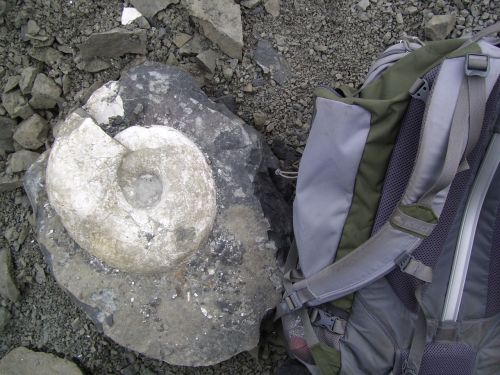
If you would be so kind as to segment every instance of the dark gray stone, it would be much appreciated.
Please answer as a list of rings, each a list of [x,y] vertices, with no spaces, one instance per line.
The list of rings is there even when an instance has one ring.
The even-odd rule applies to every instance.
[[[147,356],[178,365],[205,366],[223,361],[242,351],[249,350],[258,345],[260,320],[273,308],[280,297],[280,275],[275,258],[276,249],[289,246],[291,227],[291,210],[273,184],[274,169],[280,165],[258,133],[225,108],[209,100],[190,75],[177,68],[153,63],[148,63],[124,73],[119,81],[118,95],[112,95],[110,104],[123,103],[123,121],[104,128],[110,135],[129,126],[155,124],[175,128],[196,143],[206,157],[212,169],[217,192],[217,215],[207,242],[182,266],[160,274],[134,274],[111,268],[79,247],[68,234],[48,200],[44,182],[48,151],[26,172],[25,187],[37,218],[36,235],[58,283],[76,299],[98,327],[113,340]],[[144,110],[137,116],[136,109],[140,103]]]
[[[34,67],[26,67],[28,68],[24,68],[21,72],[21,78],[19,84],[20,89],[23,94],[30,94],[36,77],[39,72],[39,69]]]
[[[130,0],[131,4],[143,15],[150,18],[157,14],[160,11],[166,8],[170,5],[179,3],[179,0]]]
[[[9,322],[11,318],[11,314],[10,313],[6,308],[2,307],[0,307],[0,333],[3,332],[3,331],[5,327]]]
[[[85,42],[80,45],[81,56],[85,59],[89,59],[93,57],[118,57],[128,53],[137,54],[147,54],[147,39],[145,30],[136,30],[130,31],[126,29],[117,28],[110,31],[92,34]]]
[[[107,69],[110,68],[110,64],[107,62],[103,60],[98,58],[94,58],[94,59],[88,61],[84,60],[77,64],[77,68],[81,70],[93,73],[99,72]]]
[[[4,87],[3,92],[6,93],[12,90],[17,87],[21,78],[21,76],[20,75],[17,75],[9,77]]]
[[[270,41],[266,40],[258,40],[257,47],[254,53],[254,58],[257,64],[263,69],[264,73],[269,73],[274,80],[279,84],[282,85],[289,79],[290,73],[290,69],[288,63],[284,57],[278,54],[278,53],[273,47]]]
[[[16,121],[9,118],[0,116],[0,154],[5,154],[5,152],[13,152],[14,150],[13,139],[14,129],[16,125]]]

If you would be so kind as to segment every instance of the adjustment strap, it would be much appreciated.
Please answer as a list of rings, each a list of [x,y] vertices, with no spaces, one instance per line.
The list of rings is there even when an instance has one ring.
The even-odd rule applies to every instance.
[[[433,276],[433,272],[432,268],[426,265],[422,261],[418,260],[413,256],[409,254],[405,253],[396,259],[395,262],[402,272],[406,273],[418,279],[427,283],[431,283]]]

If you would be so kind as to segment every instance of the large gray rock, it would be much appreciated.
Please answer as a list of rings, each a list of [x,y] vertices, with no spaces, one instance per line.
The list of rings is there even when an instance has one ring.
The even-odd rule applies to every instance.
[[[57,357],[52,354],[39,352],[35,352],[23,347],[18,347],[10,352],[0,360],[0,374],[5,375],[83,375],[80,369],[73,363],[67,360]]]
[[[23,147],[27,149],[35,150],[39,148],[44,144],[47,139],[47,137],[49,126],[46,120],[38,114],[35,114],[20,123],[13,136],[13,139]]]
[[[232,0],[204,1],[203,0],[183,0],[183,4],[188,10],[190,14],[198,20],[203,29],[205,36],[219,46],[221,50],[231,57],[240,59],[242,58],[243,36],[240,6]]]
[[[426,37],[433,41],[445,39],[451,32],[454,29],[456,21],[456,15],[452,14],[447,14],[443,15],[434,15],[425,25],[425,33]]]
[[[166,8],[170,5],[179,3],[179,0],[131,0],[131,4],[143,15],[150,18],[157,14],[160,11]]]
[[[146,54],[147,50],[147,38],[145,30],[136,30],[130,31],[126,29],[117,28],[106,32],[92,34],[85,42],[80,45],[81,56],[85,59],[89,59],[93,57],[118,57],[127,53],[138,54]]]
[[[9,249],[0,249],[0,295],[3,297],[8,299],[13,302],[17,302],[20,298],[20,294],[11,276],[12,261],[10,251]]]
[[[96,91],[83,108],[76,111],[55,129],[56,142],[50,154],[46,152],[25,174],[25,187],[37,217],[36,234],[60,286],[69,292],[105,334],[120,344],[151,357],[177,365],[204,366],[220,362],[258,345],[260,321],[280,299],[280,275],[275,258],[276,249],[289,245],[291,211],[272,183],[272,171],[279,166],[259,135],[225,108],[210,101],[188,74],[174,67],[148,63],[123,74],[119,82],[111,82]],[[50,183],[50,176],[57,177],[62,168],[67,181],[61,183],[76,193],[62,199],[71,199],[68,210],[78,209],[93,215],[94,203],[110,207],[109,221],[121,225],[123,217],[119,211],[124,210],[138,222],[120,230],[120,240],[141,242],[145,237],[151,245],[157,238],[165,244],[164,257],[171,255],[170,243],[177,240],[177,250],[186,250],[184,259],[172,259],[154,273],[141,267],[149,261],[123,259],[119,268],[104,247],[98,254],[79,238],[75,241],[70,234],[75,229],[67,223],[68,211],[58,203],[58,184]],[[80,172],[54,160],[75,160],[62,152],[65,146],[69,155],[75,155],[71,149],[80,148],[93,155],[81,159],[99,163],[97,168],[108,172],[89,182],[100,200],[92,199],[90,205],[86,204],[86,187],[80,196],[70,183]],[[197,191],[200,177],[207,185],[211,179],[216,195],[213,223],[205,221],[206,237],[200,243],[200,219],[189,217],[170,222],[163,216],[151,221],[155,210],[170,206],[174,219],[176,209],[200,201],[202,212],[211,206],[210,191]],[[125,155],[137,155],[137,170],[128,165],[116,172],[117,157],[123,150]],[[144,152],[163,152],[172,147],[169,161],[161,156],[145,160]],[[203,155],[212,177],[204,176],[204,161],[190,161],[192,151],[198,159],[196,148]],[[175,135],[165,149],[159,127]],[[81,227],[87,226],[88,233],[99,233],[92,221],[81,220]],[[95,134],[95,147],[78,134]],[[143,236],[134,228],[148,222],[154,226],[143,228]],[[175,234],[176,238],[162,238],[163,228]],[[191,181],[194,187],[177,188]],[[98,147],[101,142],[108,144],[110,149]],[[147,182],[140,180],[144,173],[149,175]],[[157,251],[158,261],[163,262],[162,253]],[[101,192],[102,179],[108,187]],[[123,180],[118,176],[125,172],[128,177]],[[175,165],[184,158],[184,167]],[[187,138],[190,146],[182,146]],[[163,191],[159,200],[156,192]],[[117,198],[122,203],[113,205]]]

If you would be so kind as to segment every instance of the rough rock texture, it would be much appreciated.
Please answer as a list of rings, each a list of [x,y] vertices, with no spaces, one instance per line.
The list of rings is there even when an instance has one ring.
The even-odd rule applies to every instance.
[[[34,374],[39,375],[83,375],[80,369],[73,363],[69,361],[48,353],[35,352],[23,347],[20,347],[13,350],[0,360],[0,374],[5,375],[30,375]]]
[[[30,94],[35,80],[38,73],[39,73],[39,69],[34,67],[26,67],[28,68],[24,68],[21,72],[21,78],[19,84],[20,89],[23,94]]]
[[[83,250],[68,234],[48,200],[45,188],[45,174],[48,156],[44,154],[27,173],[25,186],[35,211],[37,222],[36,229],[39,242],[47,253],[53,273],[59,284],[79,301],[82,307],[104,333],[120,344],[154,358],[181,365],[204,366],[220,362],[240,352],[255,347],[259,339],[259,327],[262,317],[273,308],[280,296],[280,277],[275,260],[276,247],[287,247],[290,230],[289,209],[275,189],[269,173],[278,166],[256,132],[227,110],[210,101],[197,86],[193,78],[177,68],[155,64],[147,64],[128,71],[115,85],[118,93],[108,87],[107,92],[112,94],[109,100],[123,103],[123,121],[114,121],[111,127],[109,118],[98,122],[112,135],[131,125],[165,125],[183,133],[201,149],[211,167],[217,193],[217,215],[207,242],[192,257],[169,272],[153,274],[128,273],[111,267]],[[64,128],[58,128],[58,135],[64,134]],[[143,112],[135,110],[141,104]]]
[[[143,15],[146,17],[152,17],[162,10],[166,8],[172,4],[177,4],[180,0],[130,0],[131,4]]]
[[[425,28],[425,33],[426,37],[433,41],[438,40],[442,40],[446,38],[453,30],[455,26],[456,20],[456,14],[447,14],[445,15],[435,15],[426,23]]]
[[[221,50],[231,57],[241,59],[242,55],[243,40],[243,36],[240,6],[231,0],[205,1],[203,0],[183,0],[183,3],[193,17],[197,18],[204,31],[205,36],[218,45]]]
[[[41,147],[47,139],[47,136],[49,127],[47,122],[44,118],[37,114],[34,115],[25,120],[20,123],[13,136],[14,140],[18,143],[23,147],[27,149],[35,150]]]
[[[119,28],[118,28],[105,32],[92,34],[85,42],[80,45],[81,56],[85,59],[89,59],[96,56],[107,57],[116,57],[121,56],[127,53],[140,54],[145,54],[147,51],[146,47],[147,45],[146,32],[143,30],[135,30],[131,31]]]
[[[27,100],[22,94],[20,90],[14,90],[16,91],[11,91],[2,95],[2,103],[6,111],[7,111],[11,118],[15,118],[20,117],[23,119],[27,118],[34,114],[34,113]]]
[[[11,119],[7,117],[0,117],[0,155],[4,155],[7,152],[11,152],[15,151],[12,138],[14,133],[14,129],[16,125],[16,121]]]
[[[15,302],[19,300],[20,294],[14,282],[11,277],[11,270],[12,264],[10,250],[8,249],[0,249],[0,295],[5,298],[9,299],[10,301]]]
[[[267,12],[274,17],[278,17],[280,14],[280,6],[281,8],[280,0],[267,0],[266,2],[265,0],[264,6]]]

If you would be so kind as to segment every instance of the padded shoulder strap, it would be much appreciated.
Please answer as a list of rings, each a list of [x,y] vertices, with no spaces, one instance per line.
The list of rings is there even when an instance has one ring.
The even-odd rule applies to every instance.
[[[451,184],[465,157],[465,150],[474,148],[468,143],[477,141],[476,135],[481,128],[487,96],[483,76],[464,75],[464,57],[447,60],[443,63],[424,120],[422,134],[414,170],[400,204],[393,213],[389,221],[372,237],[348,255],[312,276],[292,284],[285,284],[286,290],[284,301],[278,306],[278,314],[308,306],[314,306],[343,297],[365,286],[382,277],[395,268],[401,259],[411,258],[411,254],[432,231],[441,213]],[[472,113],[468,104],[471,97],[481,98],[481,109]]]

